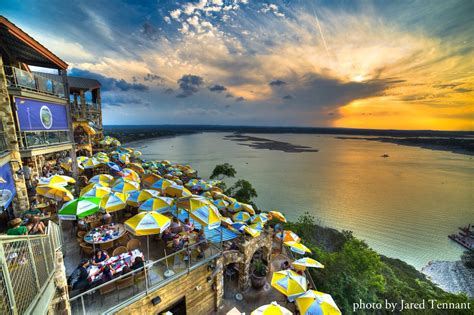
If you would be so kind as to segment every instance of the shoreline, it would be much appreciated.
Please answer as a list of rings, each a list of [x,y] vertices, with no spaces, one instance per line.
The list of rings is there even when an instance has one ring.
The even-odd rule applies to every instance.
[[[237,143],[239,145],[247,146],[256,149],[266,149],[272,151],[279,151],[289,153],[319,152],[319,150],[311,147],[300,145],[295,145],[287,142],[277,141],[269,139],[252,136],[245,135],[240,133],[236,133],[224,136],[223,138]]]
[[[431,261],[420,271],[431,281],[446,292],[457,294],[460,293],[464,293],[469,297],[474,297],[474,269],[468,269],[459,259],[458,261]]]

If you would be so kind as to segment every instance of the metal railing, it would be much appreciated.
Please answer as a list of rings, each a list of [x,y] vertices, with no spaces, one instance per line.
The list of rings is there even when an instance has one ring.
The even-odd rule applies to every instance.
[[[19,145],[21,150],[46,146],[71,142],[70,132],[67,130],[63,130],[61,131],[23,131],[18,133]]]
[[[16,87],[33,91],[41,93],[55,96],[61,98],[65,98],[65,88],[63,83],[46,77],[38,74],[34,74],[30,72],[14,67],[10,66],[4,66],[7,79],[7,84],[11,87]]]
[[[96,116],[100,114],[99,104],[95,103],[86,103],[83,105],[79,103],[70,102],[71,111],[71,115],[73,118],[94,119],[94,116]]]
[[[59,226],[53,222],[49,221],[46,235],[18,236],[0,236],[0,314],[21,314],[30,313],[39,299],[52,278],[55,271],[55,253],[62,248],[62,240]]]
[[[209,242],[209,247],[204,258],[193,258],[191,253],[203,243],[197,243],[152,262],[147,263],[144,267],[120,276],[92,288],[87,291],[70,298],[71,309],[73,314],[99,314],[111,312],[111,310],[118,310],[142,298],[149,293],[154,291],[182,276],[203,265],[208,264],[213,260],[222,254],[222,249],[221,244],[214,244]]]
[[[5,137],[5,133],[2,131],[0,131],[0,155],[4,153],[9,150]]]

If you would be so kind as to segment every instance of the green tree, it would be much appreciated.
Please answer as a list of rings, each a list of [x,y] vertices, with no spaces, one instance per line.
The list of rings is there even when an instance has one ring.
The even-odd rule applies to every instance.
[[[246,203],[252,203],[252,199],[257,197],[258,196],[256,191],[253,187],[250,182],[241,179],[234,183],[234,185],[229,188],[226,193],[239,201]]]
[[[233,166],[228,163],[223,163],[225,164],[216,165],[210,177],[211,179],[215,179],[222,180],[226,177],[235,177],[236,173],[237,173]]]

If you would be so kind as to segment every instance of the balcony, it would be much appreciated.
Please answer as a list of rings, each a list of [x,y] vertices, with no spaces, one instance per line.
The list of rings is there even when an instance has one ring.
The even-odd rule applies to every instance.
[[[70,143],[71,141],[70,135],[69,131],[23,131],[18,133],[18,138],[20,150],[26,150],[43,147]]]
[[[30,72],[14,67],[8,66],[4,66],[7,80],[7,84],[9,88],[17,88],[21,89],[35,92],[40,93],[45,95],[54,96],[61,98],[65,98],[65,88],[63,83],[46,77],[38,74],[34,74]]]
[[[71,110],[71,114],[72,118],[78,120],[78,119],[93,120],[97,118],[100,114],[100,107],[98,104],[94,103],[86,103],[83,105],[72,102],[70,104]]]

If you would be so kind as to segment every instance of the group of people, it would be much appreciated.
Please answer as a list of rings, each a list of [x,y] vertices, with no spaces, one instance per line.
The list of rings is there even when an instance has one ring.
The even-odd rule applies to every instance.
[[[165,243],[172,242],[172,246],[174,253],[184,248],[189,242],[189,235],[192,233],[196,233],[196,243],[198,243],[198,254],[197,258],[201,258],[204,256],[204,252],[208,246],[206,237],[203,229],[196,229],[194,225],[187,217],[182,224],[177,217],[173,217],[170,227],[166,229],[163,233],[161,237]]]
[[[110,258],[106,251],[100,249],[95,251],[94,256],[90,259],[82,259],[78,266],[68,278],[68,284],[72,291],[83,292],[93,287],[96,287],[114,279],[114,278],[125,275],[135,270],[138,270],[144,267],[144,262],[141,256],[136,257],[130,266],[127,265],[123,267],[121,271],[115,269],[109,264],[107,262]],[[92,281],[91,275],[89,273],[90,265],[99,267],[100,278],[99,276]]]
[[[7,231],[7,235],[13,235],[17,236],[22,235],[28,235],[45,234],[46,230],[46,225],[41,221],[40,216],[34,215],[28,217],[28,219],[24,221],[20,218],[15,218],[9,221],[9,225],[10,227]]]

